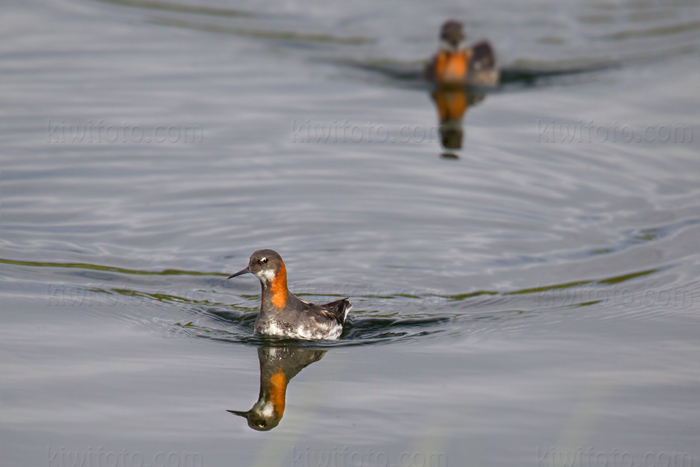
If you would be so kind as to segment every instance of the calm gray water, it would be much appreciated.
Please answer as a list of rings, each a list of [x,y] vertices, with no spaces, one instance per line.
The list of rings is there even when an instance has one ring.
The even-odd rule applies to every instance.
[[[85,0],[8,1],[0,7],[0,460],[1,466],[462,466],[700,467],[700,113],[700,12],[696,1],[516,2],[345,2]],[[462,119],[462,148],[441,148],[437,111],[428,87],[418,79],[422,62],[434,52],[439,25],[450,16],[464,20],[470,39],[490,38],[504,67],[514,70],[590,69],[595,71],[531,80],[518,78],[474,101]],[[355,307],[341,341],[314,345],[264,341],[251,335],[260,286],[251,276],[225,281],[258,248],[275,248],[286,260],[292,291],[316,302],[347,295]],[[256,403],[261,383],[282,417],[259,432],[228,410],[247,411]]]

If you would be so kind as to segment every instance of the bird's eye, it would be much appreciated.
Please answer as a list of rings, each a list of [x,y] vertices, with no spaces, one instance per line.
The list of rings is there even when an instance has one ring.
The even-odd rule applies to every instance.
[[[260,262],[263,263],[267,263],[268,259],[265,257],[264,257],[260,259]]]

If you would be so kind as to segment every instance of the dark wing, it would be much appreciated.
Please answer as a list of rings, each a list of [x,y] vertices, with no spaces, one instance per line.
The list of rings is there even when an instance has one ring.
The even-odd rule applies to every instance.
[[[477,70],[485,70],[494,68],[496,64],[495,52],[488,41],[483,41],[476,44],[472,47],[472,67]]]
[[[342,299],[321,306],[321,312],[325,315],[335,320],[341,325],[345,324],[344,323],[347,311],[351,306],[351,305],[348,299]]]

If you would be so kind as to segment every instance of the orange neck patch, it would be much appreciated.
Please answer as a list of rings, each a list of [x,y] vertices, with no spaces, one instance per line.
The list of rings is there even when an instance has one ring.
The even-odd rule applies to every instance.
[[[285,398],[287,383],[286,377],[281,370],[271,376],[269,382],[269,387],[270,399],[273,405],[275,411],[280,419],[282,418],[285,408]]]
[[[437,54],[435,65],[435,76],[438,81],[444,81],[451,82],[464,80],[466,76],[468,68],[470,56],[471,54],[467,51],[461,51],[453,53],[446,51],[442,51]]]
[[[287,278],[286,269],[283,263],[282,263],[279,270],[271,284],[270,291],[271,289],[271,302],[276,308],[283,309],[286,307],[288,290],[287,289]]]

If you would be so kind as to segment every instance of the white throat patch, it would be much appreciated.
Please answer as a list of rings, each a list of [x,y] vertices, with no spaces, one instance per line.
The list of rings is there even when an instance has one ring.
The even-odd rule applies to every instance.
[[[276,275],[274,271],[272,270],[261,270],[258,274],[258,278],[264,279],[268,282],[272,282],[274,279]]]
[[[465,47],[465,43],[466,42],[462,41],[455,46],[449,42],[441,39],[440,43],[439,48],[446,51],[453,53],[457,52],[464,49]]]

